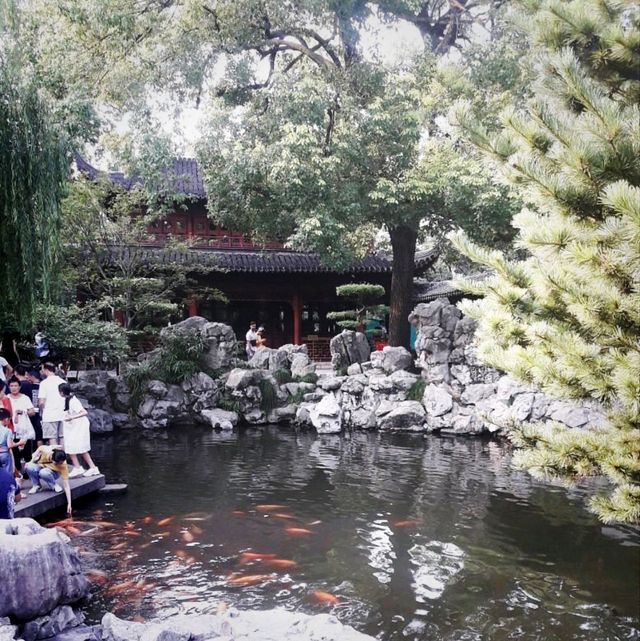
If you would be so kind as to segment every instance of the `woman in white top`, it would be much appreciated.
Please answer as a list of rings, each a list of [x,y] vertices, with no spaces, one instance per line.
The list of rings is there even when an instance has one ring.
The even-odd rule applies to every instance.
[[[13,449],[15,468],[18,472],[22,472],[22,461],[29,462],[34,449],[33,445],[36,436],[34,427],[30,419],[36,412],[31,399],[20,391],[20,382],[17,378],[13,377],[9,380],[9,387],[10,393],[8,397],[11,407],[15,438],[23,444],[18,447]]]
[[[72,393],[70,385],[66,383],[61,383],[58,389],[60,394],[64,399],[64,414],[63,429],[65,448],[66,453],[70,456],[74,468],[69,474],[70,479],[81,475],[87,477],[99,475],[99,470],[90,457],[90,426],[87,412],[79,401]],[[78,455],[82,457],[90,468],[85,471],[79,462]]]

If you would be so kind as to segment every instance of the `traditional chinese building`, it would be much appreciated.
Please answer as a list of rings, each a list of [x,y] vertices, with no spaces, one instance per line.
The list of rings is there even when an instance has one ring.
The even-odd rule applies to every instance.
[[[149,253],[149,259],[175,262],[187,266],[214,265],[219,269],[210,274],[211,285],[222,291],[228,299],[228,303],[211,300],[192,300],[185,310],[185,316],[197,315],[231,325],[238,336],[243,336],[251,320],[265,327],[270,345],[276,347],[286,343],[307,343],[311,356],[317,359],[328,358],[328,341],[340,330],[326,316],[327,312],[345,308],[345,303],[335,295],[337,285],[354,282],[368,282],[383,285],[388,297],[391,281],[391,258],[377,252],[342,269],[323,263],[317,255],[284,249],[282,242],[272,241],[257,246],[241,232],[221,228],[207,217],[205,189],[196,160],[183,159],[175,161],[171,174],[175,176],[175,191],[189,196],[188,200],[149,227],[144,250]],[[430,268],[436,257],[435,252],[425,251],[416,253],[416,275],[422,274]],[[188,241],[189,250],[171,252],[161,251],[169,238]],[[121,187],[130,188],[136,181],[119,172],[109,172],[108,178]],[[77,158],[78,170],[92,179],[98,177],[100,172],[82,159]]]

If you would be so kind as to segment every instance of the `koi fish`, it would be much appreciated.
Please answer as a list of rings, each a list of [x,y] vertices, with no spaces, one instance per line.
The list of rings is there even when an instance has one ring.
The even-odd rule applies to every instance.
[[[145,525],[149,525],[150,524],[153,522],[153,518],[150,516],[145,516],[143,520],[143,522]]]
[[[120,526],[112,522],[104,521],[92,521],[92,525],[107,528],[111,528],[118,529],[121,527]]]
[[[124,535],[129,536],[140,537],[141,535],[140,533],[132,530],[126,530],[122,532]]]
[[[115,551],[123,549],[129,545],[125,542],[121,542],[111,547],[111,551]]]
[[[94,528],[90,528],[90,529],[80,533],[80,536],[87,536],[99,531],[99,528],[97,527],[92,527]]]
[[[188,531],[185,531],[181,533],[181,537],[184,542],[188,543],[193,542],[195,538],[192,533]]]
[[[64,528],[67,532],[74,535],[78,535],[83,534],[81,530],[71,525],[68,525],[64,527]]]
[[[99,585],[103,585],[107,582],[108,578],[107,574],[100,570],[95,569],[93,570],[89,570],[85,573],[90,582]]]
[[[315,591],[311,594],[314,600],[320,603],[326,603],[331,605],[335,605],[341,602],[335,595],[330,593],[322,591]]]
[[[273,578],[273,575],[259,574],[254,575],[246,575],[236,576],[232,578],[228,579],[228,582],[234,585],[245,586],[253,585],[264,582]]]
[[[291,568],[297,566],[297,562],[292,560],[284,559],[268,559],[264,561],[264,564],[271,567],[284,568]]]
[[[305,535],[312,534],[312,531],[309,530],[304,528],[290,527],[286,528],[285,527],[285,531],[290,534],[295,535]]]
[[[409,519],[407,520],[403,520],[397,521],[393,523],[393,526],[397,528],[401,528],[412,527],[420,524],[421,522],[418,520],[413,519]]]
[[[173,517],[167,517],[158,521],[157,525],[160,526],[164,526],[169,524],[173,521]]]
[[[245,516],[246,513],[243,511],[239,510],[235,510],[231,513],[235,516]]]
[[[239,554],[243,560],[247,561],[265,559],[275,559],[278,555],[271,553],[262,554],[264,553],[247,552],[243,552]]]
[[[307,525],[309,526],[313,526],[321,524],[323,522],[320,520],[315,520],[313,521],[308,523]]]
[[[179,549],[175,551],[175,556],[180,559],[186,559],[188,555],[187,554],[184,550],[180,549]]]
[[[64,527],[74,522],[72,518],[69,518],[61,520],[51,523],[50,523],[45,526],[51,528],[56,527]]]
[[[122,593],[135,587],[135,583],[132,579],[118,584],[111,586],[104,591],[110,595]]]
[[[281,513],[274,513],[273,516],[278,518],[292,520],[296,520],[296,517],[293,516],[289,514]]]
[[[193,526],[192,525],[191,530],[195,535],[199,536],[203,534],[203,529],[197,526]]]
[[[287,509],[287,506],[278,504],[261,504],[256,506],[256,510],[263,512],[268,512],[278,510]]]

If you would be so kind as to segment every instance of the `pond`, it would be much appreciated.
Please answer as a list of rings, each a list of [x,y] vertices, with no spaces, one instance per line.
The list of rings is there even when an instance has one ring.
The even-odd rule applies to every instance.
[[[127,495],[106,495],[78,506],[73,516],[80,521],[72,537],[97,588],[86,613],[94,622],[107,610],[128,618],[216,612],[226,604],[259,610],[278,606],[310,613],[329,612],[361,631],[388,640],[558,639],[591,641],[640,638],[640,535],[636,529],[600,525],[585,508],[586,492],[541,483],[509,467],[510,449],[500,441],[415,435],[360,433],[323,437],[289,428],[250,429],[220,434],[195,427],[143,434],[127,433],[94,440],[94,453],[110,482],[123,481],[130,485]]]

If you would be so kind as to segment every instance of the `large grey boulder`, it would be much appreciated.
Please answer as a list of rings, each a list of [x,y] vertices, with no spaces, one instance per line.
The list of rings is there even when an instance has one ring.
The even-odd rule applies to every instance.
[[[231,371],[226,381],[225,386],[229,391],[240,391],[245,389],[250,386],[256,385],[264,377],[261,370],[236,368]]]
[[[372,367],[383,370],[385,373],[390,374],[399,370],[404,370],[410,368],[414,362],[411,353],[404,347],[399,347],[385,346],[382,351],[378,351],[372,352],[370,356]]]
[[[335,371],[340,373],[347,370],[349,366],[355,363],[363,363],[369,360],[371,352],[369,344],[365,334],[348,330],[344,330],[339,334],[330,340],[330,352],[332,356],[332,365]]]
[[[237,413],[232,411],[228,411],[218,408],[213,409],[208,409],[202,410],[201,415],[211,426],[213,428],[225,430],[232,430],[237,424],[239,419]]]
[[[342,409],[340,405],[333,394],[327,394],[322,400],[310,409],[309,416],[309,420],[319,434],[324,434],[339,433],[342,428]]]
[[[60,633],[79,626],[84,622],[84,615],[76,612],[68,605],[56,607],[51,613],[27,622],[22,627],[20,637],[25,641],[34,641],[50,639],[55,636],[57,640]]]
[[[103,641],[212,641],[216,638],[225,641],[374,641],[373,637],[358,632],[349,626],[343,625],[333,616],[326,614],[311,615],[279,609],[258,611],[240,611],[230,608],[226,613],[219,615],[177,615],[163,620],[144,623],[129,622],[119,619],[112,614],[105,615],[102,620]]]
[[[378,426],[380,430],[424,431],[425,427],[426,414],[423,405],[416,401],[402,401],[393,405],[393,409],[389,412],[378,418]]]
[[[453,406],[453,399],[451,395],[444,387],[431,384],[424,389],[423,401],[426,411],[429,416],[437,417],[446,414],[452,410]]]
[[[248,362],[249,366],[258,369],[262,369],[269,370],[269,365],[270,359],[272,354],[277,351],[265,346],[257,348],[251,359]]]
[[[89,583],[83,574],[80,560],[76,552],[69,544],[69,538],[56,529],[44,529],[31,519],[0,520],[0,617],[8,616],[17,621],[27,621],[46,615],[59,606],[73,604],[89,594]]]
[[[174,325],[164,328],[161,332],[161,339],[174,335],[199,334],[204,338],[205,347],[203,357],[205,364],[212,370],[229,368],[235,353],[237,342],[233,329],[226,324],[208,321],[201,317],[195,316],[186,319]]]
[[[92,408],[87,410],[90,423],[90,431],[93,433],[110,433],[114,431],[114,426],[112,416],[110,412],[100,409]]]
[[[291,363],[291,373],[293,377],[299,377],[301,378],[316,371],[316,366],[306,354],[302,353],[297,353],[292,356]]]

